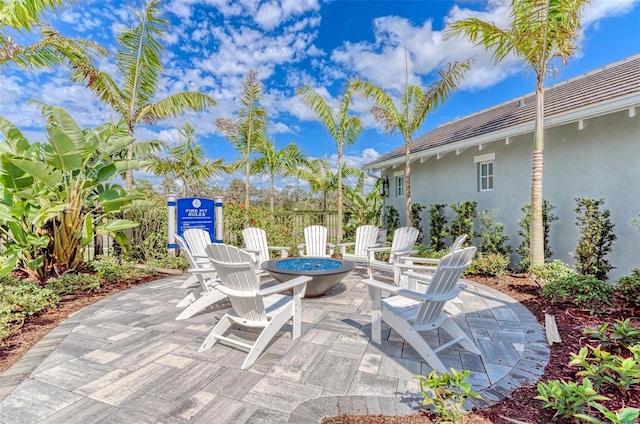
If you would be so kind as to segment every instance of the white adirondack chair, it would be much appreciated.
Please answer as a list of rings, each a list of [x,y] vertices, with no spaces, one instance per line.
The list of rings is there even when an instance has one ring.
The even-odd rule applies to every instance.
[[[243,229],[242,234],[245,246],[244,250],[254,255],[254,260],[259,270],[262,263],[270,259],[270,252],[273,251],[280,252],[280,257],[284,258],[288,257],[288,253],[289,247],[272,246],[268,246],[265,230],[253,227],[250,227]]]
[[[185,243],[192,257],[198,263],[209,265],[209,260],[204,249],[211,241],[207,232],[201,229],[187,229],[182,237],[175,235]],[[193,275],[183,283],[180,288],[189,288],[198,282]],[[185,250],[181,245],[181,249]],[[189,265],[193,267],[195,265]]]
[[[395,266],[398,268],[400,275],[400,281],[399,285],[402,287],[407,287],[407,284],[411,284],[407,279],[411,279],[409,271],[434,272],[441,259],[433,258],[425,258],[410,256],[402,256]],[[451,245],[448,253],[451,253],[461,249],[467,237],[467,233],[457,237]]]
[[[389,247],[381,247],[367,248],[368,256],[368,274],[371,279],[374,270],[391,273],[393,274],[394,283],[398,283],[400,275],[394,265],[400,262],[401,257],[417,253],[418,251],[413,249],[418,236],[419,232],[416,228],[410,227],[400,227],[395,230],[391,246]],[[383,261],[376,259],[375,254],[382,252],[389,252],[389,256],[387,261]]]
[[[329,257],[333,255],[335,247],[335,244],[327,242],[327,228],[320,225],[312,225],[304,228],[305,243],[298,246],[299,254],[301,256],[310,256]],[[327,255],[327,248],[329,252]]]
[[[264,289],[259,288],[259,279],[254,270],[254,263],[251,254],[235,247],[223,244],[211,244],[206,250],[219,276],[220,282],[216,289],[228,296],[232,306],[219,321],[200,347],[199,352],[209,349],[219,341],[228,343],[250,350],[241,368],[246,369],[252,365],[266,348],[268,344],[285,323],[292,319],[293,339],[299,338],[301,331],[301,300],[306,289],[306,284],[312,277],[301,276],[284,283]],[[251,328],[263,328],[254,344],[223,335],[233,324]],[[277,294],[288,290],[293,290],[293,296]]]
[[[176,318],[176,320],[182,320],[187,319],[211,305],[217,303],[227,297],[213,288],[216,284],[217,275],[215,270],[208,257],[205,257],[205,261],[200,260],[195,257],[184,239],[176,234],[175,239],[181,250],[185,255],[189,263],[191,276],[198,283],[198,287],[193,290],[178,303],[176,307],[186,307]]]
[[[464,332],[444,311],[446,302],[457,297],[466,286],[457,282],[465,269],[471,262],[476,252],[476,247],[468,247],[448,254],[442,258],[425,292],[408,290],[371,279],[362,280],[367,284],[372,302],[372,340],[377,344],[382,344],[382,320],[386,323],[406,340],[432,368],[441,372],[446,372],[446,368],[436,354],[449,346],[459,343],[464,349],[476,354],[481,354],[478,348]],[[433,349],[418,332],[422,331],[434,330],[441,328],[454,339]],[[382,299],[382,291],[390,292],[392,296]]]
[[[358,263],[368,263],[368,253],[366,249],[370,247],[377,247],[378,241],[377,243],[379,228],[372,225],[364,225],[358,227],[356,230],[356,235],[355,242],[339,243],[337,245],[340,249],[343,260],[347,260]],[[347,247],[353,247],[353,253],[347,253]]]

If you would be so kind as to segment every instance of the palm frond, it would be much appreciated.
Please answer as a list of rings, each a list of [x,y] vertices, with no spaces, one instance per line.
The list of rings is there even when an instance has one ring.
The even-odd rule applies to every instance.
[[[67,1],[63,0],[23,0],[19,1],[4,1],[0,2],[0,27],[5,26],[11,27],[19,31],[31,31],[32,27],[38,24],[41,16],[47,11],[56,11],[66,3],[70,3],[74,0]]]
[[[327,129],[333,138],[338,138],[338,126],[335,121],[332,109],[327,103],[324,98],[317,93],[314,89],[308,86],[298,88],[296,93],[307,107],[313,111]]]
[[[216,106],[215,100],[208,95],[198,92],[180,92],[171,95],[154,103],[143,105],[137,112],[137,121],[142,121],[148,124],[152,125],[169,117],[174,117],[179,115],[185,111],[201,111],[210,106]]]
[[[117,65],[124,77],[124,91],[130,100],[130,110],[134,110],[148,103],[155,93],[159,76],[162,71],[162,65],[160,57],[163,48],[156,37],[161,34],[167,25],[167,21],[157,17],[158,9],[158,0],[150,0],[138,15],[140,21],[138,25],[119,34],[118,39],[120,46],[116,58]]]

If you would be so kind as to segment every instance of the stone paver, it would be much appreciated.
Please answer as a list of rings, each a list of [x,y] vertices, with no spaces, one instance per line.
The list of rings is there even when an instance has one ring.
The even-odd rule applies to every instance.
[[[180,287],[187,276],[174,276],[116,294],[79,311],[47,335],[11,368],[0,375],[0,424],[157,422],[168,423],[317,423],[323,417],[340,413],[401,415],[413,413],[419,406],[419,382],[414,376],[427,374],[431,369],[404,340],[387,326],[383,325],[383,343],[379,346],[370,341],[370,303],[360,274],[352,274],[326,296],[303,300],[303,326],[301,338],[292,341],[289,324],[283,328],[250,370],[239,370],[246,353],[221,343],[202,353],[196,351],[228,305],[217,305],[187,320],[174,321],[180,310],[175,306],[185,293]],[[548,361],[549,353],[543,330],[526,308],[498,291],[469,282],[468,287],[450,309],[456,322],[471,335],[482,352],[480,357],[454,345],[438,353],[445,365],[472,370],[470,383],[483,397],[473,404],[482,407],[506,397],[516,388],[537,381]],[[445,343],[450,338],[443,331],[424,333],[425,340],[433,344]],[[257,333],[238,330],[236,335],[255,338]]]

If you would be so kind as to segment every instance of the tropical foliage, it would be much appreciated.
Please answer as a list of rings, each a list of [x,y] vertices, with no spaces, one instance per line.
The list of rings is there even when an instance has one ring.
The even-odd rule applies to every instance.
[[[79,64],[74,67],[73,81],[82,82],[106,104],[114,109],[122,118],[130,136],[133,137],[136,126],[142,122],[151,125],[168,118],[177,116],[186,111],[201,111],[210,106],[215,105],[215,101],[207,95],[199,92],[178,92],[160,100],[154,101],[162,71],[161,55],[163,48],[158,39],[165,29],[167,22],[157,17],[158,11],[158,0],[149,0],[143,10],[137,14],[140,23],[136,26],[123,31],[117,36],[119,47],[116,56],[116,67],[121,77],[117,78],[88,64]],[[133,188],[133,174],[130,169],[126,174],[126,188]],[[127,159],[132,160],[135,155],[134,145],[130,144],[127,151]],[[158,148],[157,144],[148,144],[152,148]],[[124,81],[121,87],[117,84],[120,80]]]
[[[338,108],[335,112],[324,98],[310,87],[303,87],[298,90],[298,94],[309,108],[314,111],[331,135],[335,140],[338,151],[337,158],[337,169],[341,170],[343,167],[342,159],[344,146],[354,144],[362,129],[362,123],[358,117],[349,115],[349,109],[354,92],[357,88],[357,82],[353,80],[348,83],[347,87],[342,93]],[[343,223],[343,192],[342,177],[341,172],[337,173],[338,209],[338,221]],[[340,243],[342,238],[342,230],[337,233],[337,243]]]
[[[87,40],[67,38],[49,25],[41,21],[42,16],[48,11],[56,11],[64,5],[65,0],[32,0],[12,1],[0,0],[0,66],[14,64],[21,68],[49,68],[66,63],[77,65],[90,62],[93,54],[104,54],[105,50],[96,44]],[[39,32],[40,37],[34,42],[27,41],[29,35],[35,31]]]
[[[464,62],[457,62],[448,65],[448,69],[439,71],[440,79],[430,84],[426,91],[418,86],[408,84],[408,75],[406,79],[406,85],[398,107],[394,101],[393,97],[373,83],[358,81],[355,85],[364,96],[374,101],[376,105],[372,109],[375,118],[389,134],[393,134],[396,130],[400,132],[404,139],[404,151],[405,161],[404,176],[406,209],[405,222],[409,225],[412,221],[410,167],[410,144],[416,131],[420,128],[428,113],[436,109],[438,105],[446,100],[462,79],[464,74],[469,68],[474,59],[470,59]]]
[[[122,134],[118,127],[110,123],[92,129],[82,130],[69,114],[59,107],[53,107],[48,111],[49,121],[46,127],[48,142],[43,144],[29,142],[20,130],[4,119],[0,117],[0,130],[5,137],[0,146],[0,220],[5,224],[0,227],[0,233],[4,241],[4,249],[0,258],[0,272],[6,274],[17,268],[36,278],[43,279],[51,271],[59,274],[76,269],[83,263],[83,251],[95,234],[110,234],[125,247],[128,241],[122,230],[137,226],[135,222],[119,219],[118,214],[138,196],[109,181],[117,174],[146,165],[142,162],[117,159],[118,155],[133,142],[133,138]]]
[[[452,23],[446,35],[450,37],[464,35],[473,43],[492,49],[494,62],[499,62],[514,55],[536,74],[536,110],[533,161],[531,187],[530,244],[531,265],[539,265],[544,263],[543,186],[544,116],[544,79],[552,69],[552,61],[557,58],[565,65],[577,48],[574,42],[580,34],[580,12],[583,6],[589,0],[511,0],[511,20],[509,28],[502,28],[491,22],[486,22],[474,17]]]
[[[244,162],[245,172],[245,226],[249,225],[251,159],[251,154],[256,145],[260,145],[267,142],[266,130],[267,126],[266,113],[264,109],[260,104],[262,87],[256,77],[254,70],[250,70],[243,83],[243,94],[239,99],[240,107],[236,121],[226,118],[217,119],[216,124],[218,129],[224,132],[235,147],[242,155],[242,161],[234,163],[234,168],[239,168]]]
[[[221,158],[213,161],[206,159],[206,154],[200,145],[195,141],[195,130],[191,125],[185,124],[182,130],[179,131],[181,142],[177,145],[169,149],[168,156],[164,157],[154,156],[151,168],[157,175],[167,176],[182,181],[182,196],[185,197],[188,190],[203,184],[212,177],[228,170],[227,169]]]

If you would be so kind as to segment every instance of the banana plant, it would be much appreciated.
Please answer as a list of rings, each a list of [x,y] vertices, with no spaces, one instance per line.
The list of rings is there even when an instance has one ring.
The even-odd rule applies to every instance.
[[[373,225],[380,226],[381,214],[383,204],[383,199],[380,193],[380,179],[377,180],[368,194],[364,195],[364,175],[361,175],[355,187],[345,186],[345,205],[346,209],[351,215],[349,221],[345,226],[346,231],[354,231],[359,225]]]
[[[138,226],[137,222],[117,218],[134,200],[142,196],[134,190],[126,190],[110,181],[121,173],[147,166],[147,162],[122,159],[122,154],[134,141],[133,137],[122,135],[114,123],[106,123],[94,129],[81,129],[69,114],[61,108],[53,107],[47,110],[46,143],[30,143],[18,128],[0,116],[0,131],[5,137],[0,143],[0,183],[2,190],[0,200],[0,233],[4,241],[4,249],[0,257],[0,273],[7,273],[14,269],[22,269],[35,278],[43,279],[52,271],[58,274],[77,269],[83,263],[83,252],[96,234],[108,234],[126,248],[127,240],[123,230]]]

